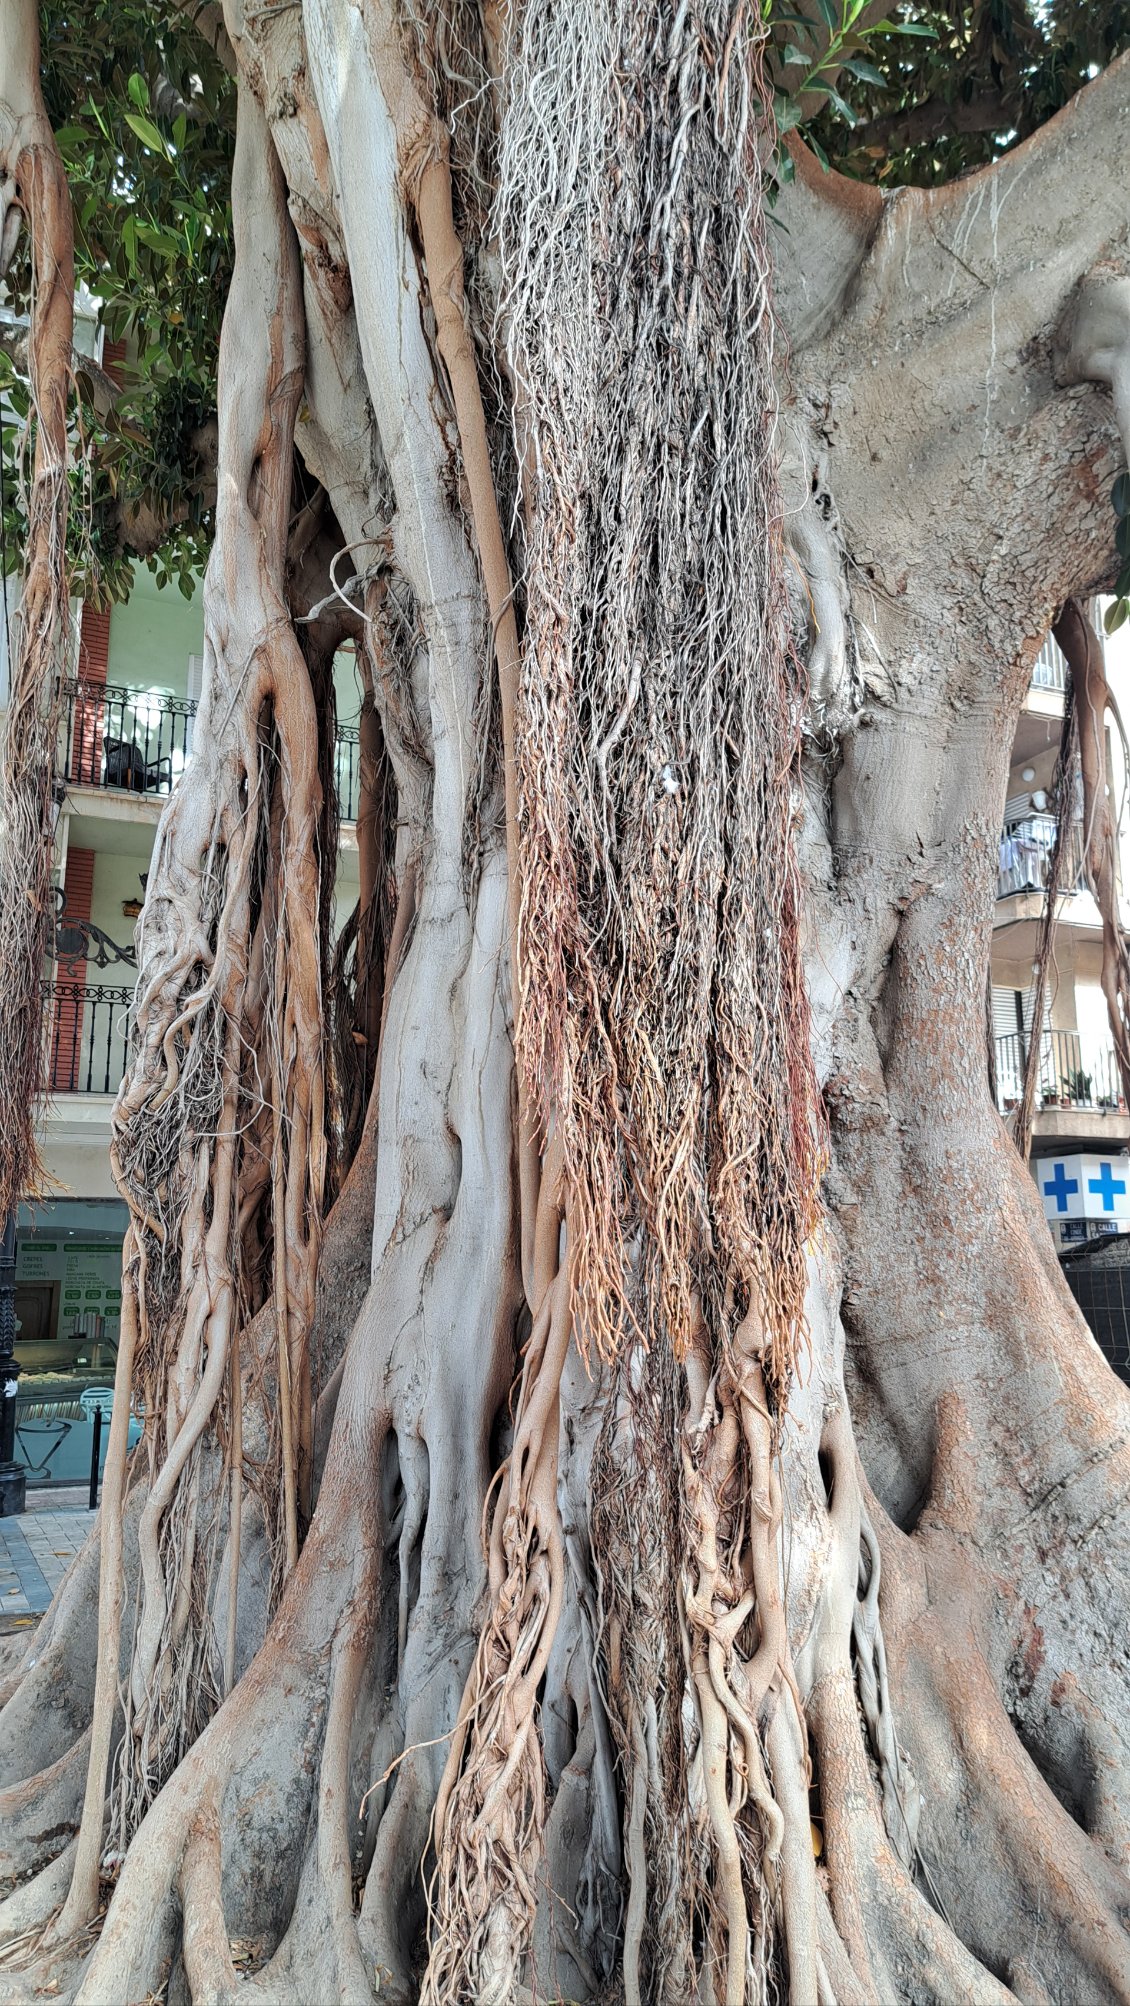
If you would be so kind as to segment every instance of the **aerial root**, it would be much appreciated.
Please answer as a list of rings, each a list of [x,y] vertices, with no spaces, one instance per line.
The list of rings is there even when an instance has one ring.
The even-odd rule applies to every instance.
[[[762,1334],[753,1306],[715,1360],[703,1324],[687,1358],[689,1405],[681,1450],[688,1544],[681,1597],[700,1729],[702,1786],[717,1871],[719,1952],[726,2006],[745,2006],[750,1985],[756,1998],[767,1997],[778,1931],[797,1996],[816,1998],[814,1871],[808,1811],[809,1770],[803,1710],[792,1666],[780,1572],[781,1492],[774,1425],[768,1404]]]
[[[545,1281],[522,1376],[513,1448],[501,1476],[489,1539],[490,1606],[466,1688],[437,1799],[434,1828],[437,1863],[432,1886],[432,1937],[421,1999],[428,2006],[466,2000],[501,2006],[514,1997],[520,1961],[533,1932],[545,1810],[544,1767],[536,1709],[538,1691],[549,1657],[563,1600],[565,1559],[556,1492],[561,1378],[572,1333],[570,1276],[567,1262]],[[557,1198],[551,1181],[541,1201],[552,1206]],[[540,1233],[534,1243],[552,1244]]]
[[[881,1552],[871,1519],[861,1498],[859,1505],[860,1537],[860,1579],[853,1620],[853,1653],[860,1703],[881,1780],[884,1825],[897,1855],[910,1870],[915,1865],[922,1800],[907,1753],[898,1744],[893,1721],[884,1635],[880,1619]]]
[[[295,418],[302,389],[303,341],[298,257],[280,172],[259,106],[241,87],[234,182],[237,258],[221,344],[220,506],[205,592],[205,682],[194,761],[162,818],[140,936],[141,980],[131,1058],[115,1112],[112,1164],[131,1215],[123,1282],[123,1329],[114,1414],[139,1397],[147,1418],[151,1481],[139,1525],[141,1591],[127,1617],[133,1632],[121,1738],[111,1781],[113,1850],[123,1855],[144,1814],[232,1680],[237,1632],[245,1425],[242,1396],[245,1332],[271,1292],[279,1332],[266,1440],[248,1465],[274,1554],[275,1593],[297,1558],[299,1523],[310,1511],[313,1446],[309,1360],[326,1164],[321,1005],[318,724],[308,669],[286,612],[284,579]],[[65,1922],[76,1924],[96,1903],[108,1750],[104,1728],[93,1739],[79,1865]],[[118,1634],[125,1607],[120,1554],[111,1538],[104,1552],[95,1721],[117,1718]],[[226,1533],[230,1541],[225,1638],[212,1628]],[[114,1482],[123,1491],[125,1436],[114,1448]]]
[[[302,1999],[301,1952],[287,1937],[300,1915],[299,1898],[310,1852],[328,1844],[331,1882],[341,1865],[334,1852],[348,1821],[348,1799],[338,1802],[342,1740],[353,1728],[357,1660],[373,1617],[375,1561],[369,1531],[358,1526],[355,1503],[364,1485],[356,1472],[344,1495],[330,1498],[302,1552],[272,1636],[157,1797],[126,1856],[99,1941],[78,1993],[79,2006],[101,2006],[107,1997],[142,1997],[159,1985],[183,1929],[183,1958],[193,2001],[257,1996],[232,1958],[231,1944],[238,1939],[259,1969],[259,1996]],[[320,1835],[319,1796],[336,1814]],[[271,1861],[270,1887],[261,1884],[262,1862]]]

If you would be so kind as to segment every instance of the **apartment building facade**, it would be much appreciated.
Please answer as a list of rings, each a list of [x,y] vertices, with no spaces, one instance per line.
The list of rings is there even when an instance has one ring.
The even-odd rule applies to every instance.
[[[54,962],[44,977],[50,1094],[41,1137],[50,1191],[20,1204],[16,1224],[15,1304],[20,1375],[17,1414],[17,1454],[32,1481],[67,1481],[86,1476],[92,1407],[109,1396],[120,1325],[122,1241],[127,1217],[109,1169],[110,1115],[127,1059],[136,972],[134,939],[160,814],[192,757],[204,653],[201,588],[187,601],[139,567],[129,601],[108,611],[77,606],[56,774],[56,921]],[[359,895],[356,824],[360,779],[359,740],[360,684],[352,654],[342,654],[336,668],[338,711],[335,766],[340,818],[336,924],[343,924]],[[0,659],[0,711],[6,703],[5,662]]]
[[[1081,790],[1065,805],[1070,821],[1062,854],[1053,955],[1042,1023],[1033,1024],[1035,962],[1057,824],[1053,782],[1062,733],[1067,677],[1066,662],[1050,635],[1037,658],[1015,735],[1001,831],[991,964],[992,1054],[997,1105],[1007,1122],[1019,1103],[1028,1051],[1038,1043],[1037,1093],[1032,1132],[1031,1164],[1053,1240],[1062,1253],[1103,1232],[1130,1230],[1130,1112],[1126,1109],[1101,981],[1101,916],[1084,876]],[[1108,762],[1119,825],[1120,920],[1130,926],[1127,773],[1120,733],[1108,729]],[[1122,716],[1130,716],[1130,650],[1123,631],[1105,643],[1108,680]],[[1098,606],[1092,616],[1101,632]]]

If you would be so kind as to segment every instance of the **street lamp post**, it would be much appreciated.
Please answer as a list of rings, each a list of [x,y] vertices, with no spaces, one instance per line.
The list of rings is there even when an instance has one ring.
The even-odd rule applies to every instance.
[[[6,1220],[0,1245],[0,1517],[16,1515],[24,1510],[26,1481],[25,1472],[15,1459],[15,1414],[20,1365],[14,1356],[16,1327],[15,1312],[16,1215],[14,1210]]]

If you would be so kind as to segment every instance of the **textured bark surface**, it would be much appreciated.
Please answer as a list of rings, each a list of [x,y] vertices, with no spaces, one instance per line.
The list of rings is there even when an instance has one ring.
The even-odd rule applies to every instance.
[[[627,6],[399,15],[378,0],[226,12],[240,83],[235,276],[222,347],[217,539],[206,591],[208,679],[192,770],[164,815],[145,917],[138,1048],[116,1112],[116,1160],[131,1212],[124,1339],[101,1540],[77,1560],[0,1711],[0,1992],[103,2001],[513,2000],[1075,2003],[1128,1997],[1130,1405],[1068,1299],[1032,1187],[988,1097],[983,1018],[997,833],[1015,721],[1036,648],[1064,601],[1108,583],[1130,329],[1130,66],[1118,63],[1022,149],[952,189],[880,196],[799,162],[773,242],[780,323],[773,409],[756,202],[738,227],[724,197],[756,188],[757,63],[738,12],[704,4],[668,30]],[[328,952],[325,661],[348,621],[372,693],[354,976]],[[822,1223],[804,1209],[822,1147],[807,1052],[831,1123]],[[143,1388],[146,1445],[124,1466],[126,1395]],[[291,510],[291,437],[323,494]],[[804,737],[785,627],[808,668]]]

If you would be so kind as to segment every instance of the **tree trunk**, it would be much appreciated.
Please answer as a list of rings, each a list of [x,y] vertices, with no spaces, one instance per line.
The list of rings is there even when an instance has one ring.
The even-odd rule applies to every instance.
[[[382,0],[241,11],[225,11],[239,76],[235,272],[221,346],[217,537],[206,584],[207,676],[193,764],[163,817],[145,915],[136,1047],[115,1115],[115,1167],[131,1212],[116,1416],[143,1393],[148,1437],[131,1465],[115,1432],[100,1531],[63,1586],[0,1712],[3,1977],[12,1997],[226,2000],[762,2002],[1126,1999],[1130,1404],[1071,1306],[1029,1181],[990,1102],[982,1052],[992,884],[1009,749],[1032,658],[1058,607],[1109,578],[1107,484],[1121,462],[1129,166],[1114,144],[1130,84],[1124,61],[999,166],[948,190],[879,196],[798,161],[774,237],[777,345],[761,197],[764,83],[744,12],[710,0],[663,23],[621,0],[400,17]],[[326,614],[347,552],[372,694],[359,944],[356,1031],[375,1049],[350,1086],[336,1058],[349,991],[327,985]],[[339,1096],[372,1087],[355,1159],[333,1203],[326,1156]],[[293,444],[324,491],[319,534],[291,511]]]

